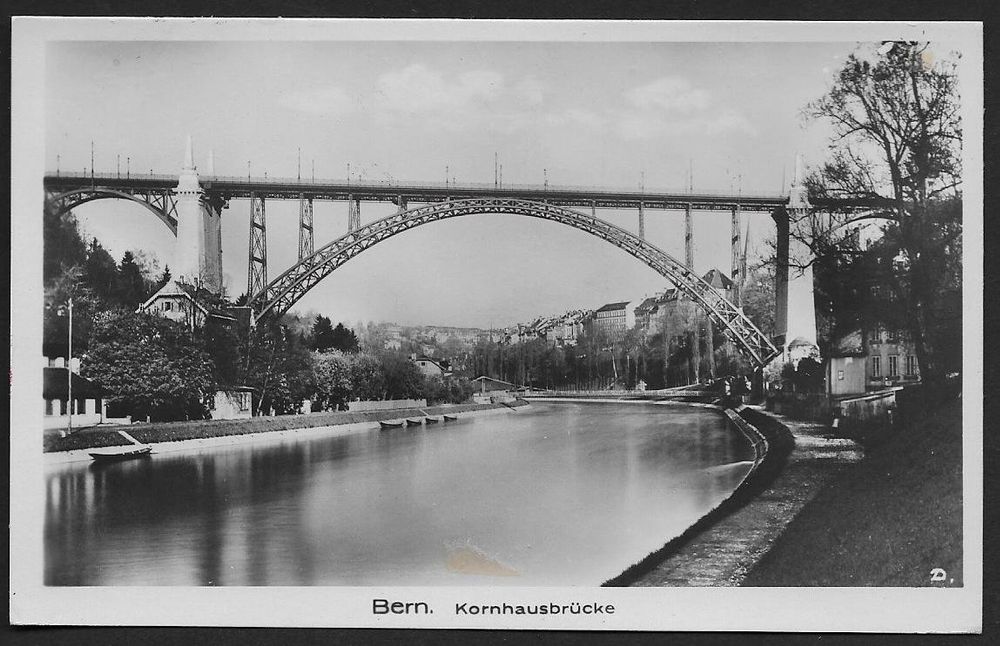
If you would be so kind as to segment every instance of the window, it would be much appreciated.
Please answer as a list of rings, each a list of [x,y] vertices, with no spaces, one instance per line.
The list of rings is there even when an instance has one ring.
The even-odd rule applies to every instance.
[[[872,333],[871,343],[876,344],[881,343],[883,334],[883,329],[881,325],[877,325],[874,329]]]
[[[890,343],[895,343],[898,338],[898,332],[895,330],[888,330],[886,340]]]
[[[877,298],[881,297],[881,285],[872,285],[870,288],[870,292],[872,297]]]
[[[872,365],[871,363],[872,370],[871,375],[873,378],[877,378],[881,377],[881,356],[873,356],[872,359]]]
[[[840,381],[844,380],[844,371],[842,370],[838,370],[837,373],[837,380]]]
[[[912,355],[907,355],[905,359],[905,374],[908,376],[913,376],[916,374],[917,366],[917,360],[916,356]]]
[[[889,355],[889,368],[888,377],[895,377],[899,376],[898,367],[898,355]]]

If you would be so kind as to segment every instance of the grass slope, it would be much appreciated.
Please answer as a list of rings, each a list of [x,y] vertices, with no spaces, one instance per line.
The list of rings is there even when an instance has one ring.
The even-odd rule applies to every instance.
[[[962,586],[962,433],[961,400],[955,398],[923,416],[914,415],[898,432],[881,444],[871,447],[862,462],[826,487],[799,514],[745,580],[743,586]],[[945,569],[945,581],[932,582],[931,569]]]

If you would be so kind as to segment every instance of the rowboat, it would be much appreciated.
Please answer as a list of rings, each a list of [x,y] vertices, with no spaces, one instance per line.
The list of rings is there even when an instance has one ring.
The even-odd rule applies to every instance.
[[[443,415],[444,421],[455,421],[458,419],[457,416],[447,415]]]
[[[427,417],[425,418],[424,418],[426,423],[428,424],[437,423],[441,420],[437,417]]]
[[[407,424],[410,425],[421,425],[423,422],[423,418],[407,418]]]
[[[149,456],[152,450],[151,446],[123,446],[111,447],[88,452],[92,459],[98,462],[109,462],[139,458]]]
[[[379,421],[381,428],[386,429],[399,428],[404,427],[406,423],[405,420],[396,420],[392,421]]]

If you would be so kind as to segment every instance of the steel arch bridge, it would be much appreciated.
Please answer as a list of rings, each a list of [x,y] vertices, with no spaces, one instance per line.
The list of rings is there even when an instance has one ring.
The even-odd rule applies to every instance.
[[[280,315],[286,312],[314,286],[349,260],[374,245],[398,234],[422,225],[450,218],[478,214],[507,214],[533,217],[563,224],[594,235],[629,253],[668,279],[724,327],[727,333],[757,367],[764,366],[780,353],[768,337],[757,328],[740,310],[686,266],[655,246],[626,230],[593,216],[548,203],[521,199],[487,197],[449,200],[403,211],[370,223],[331,242],[301,260],[270,283],[249,301],[256,321],[271,313]]]
[[[171,189],[161,189],[153,188],[125,191],[99,186],[95,186],[62,192],[46,191],[45,205],[59,215],[85,203],[102,199],[121,199],[134,202],[142,206],[151,212],[166,225],[175,236],[177,232],[177,215],[173,192]]]

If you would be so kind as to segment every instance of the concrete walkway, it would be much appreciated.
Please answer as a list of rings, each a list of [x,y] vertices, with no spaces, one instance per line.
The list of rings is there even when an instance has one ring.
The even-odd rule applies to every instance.
[[[763,492],[678,548],[675,552],[630,585],[639,586],[737,586],[797,514],[825,485],[862,458],[862,449],[852,441],[833,437],[828,427],[816,423],[800,422],[773,414],[794,436],[795,444],[782,471]]]

